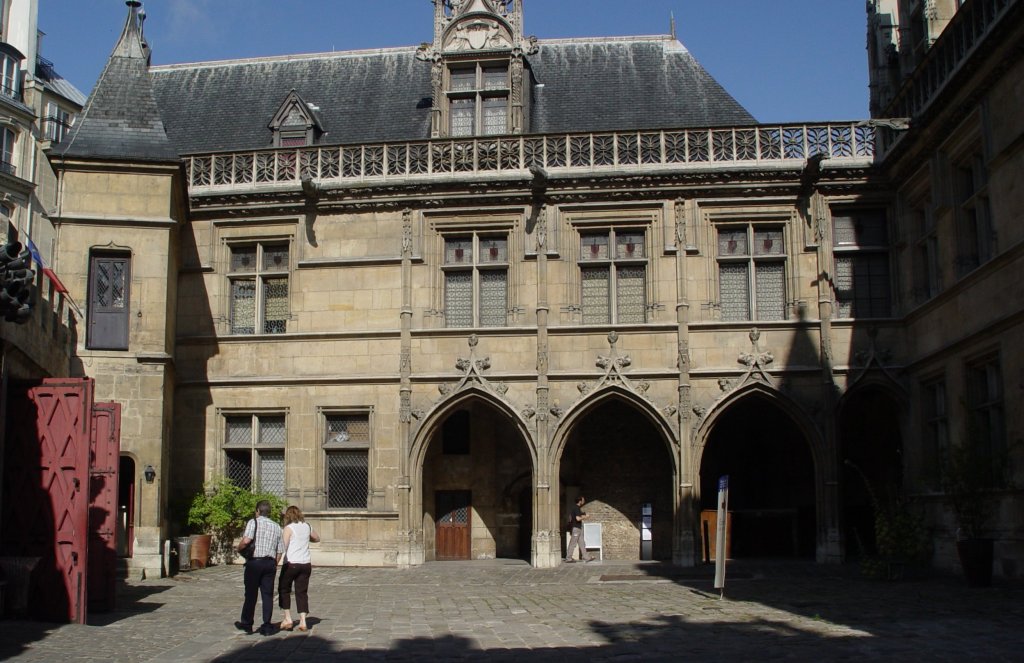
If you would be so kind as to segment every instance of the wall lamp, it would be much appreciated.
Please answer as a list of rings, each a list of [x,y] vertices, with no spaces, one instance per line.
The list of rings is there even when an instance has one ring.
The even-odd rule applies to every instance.
[[[152,465],[147,465],[144,470],[143,474],[146,482],[149,483],[153,483],[155,479],[156,472]]]

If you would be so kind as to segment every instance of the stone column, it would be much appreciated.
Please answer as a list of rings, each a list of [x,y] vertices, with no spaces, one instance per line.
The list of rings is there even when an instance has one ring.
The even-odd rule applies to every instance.
[[[697,541],[695,534],[697,523],[695,501],[698,497],[694,488],[699,468],[692,467],[692,402],[690,380],[689,335],[689,303],[687,289],[686,249],[687,241],[686,222],[698,213],[694,200],[677,199],[673,208],[674,214],[676,252],[677,332],[678,406],[676,452],[677,473],[674,477],[676,499],[674,525],[673,563],[682,566],[694,566],[697,561]]]
[[[547,227],[549,208],[539,200],[534,203],[536,249],[537,253],[537,336],[536,435],[537,459],[532,564],[539,568],[549,568],[559,565],[561,556],[557,485],[553,488],[551,484],[558,481],[553,465],[555,460],[550,452],[549,411],[549,389],[548,324],[549,306],[547,289]]]
[[[399,567],[408,567],[415,563],[418,557],[413,549],[415,542],[422,539],[414,534],[419,524],[411,512],[415,500],[411,500],[411,448],[412,444],[411,407],[412,386],[411,381],[412,271],[413,237],[413,211],[405,208],[403,215],[402,261],[401,267],[402,293],[400,354],[399,475],[396,498],[399,517],[397,563]]]
[[[816,456],[819,462],[816,469],[817,501],[817,531],[816,558],[819,563],[841,563],[843,559],[843,544],[841,535],[838,455],[836,423],[836,388],[833,371],[832,326],[832,302],[831,275],[835,272],[831,251],[832,240],[830,216],[825,198],[816,190],[810,197],[809,211],[817,249],[818,273],[830,276],[817,279],[818,297],[818,313],[820,321],[821,393],[822,405],[822,448]]]

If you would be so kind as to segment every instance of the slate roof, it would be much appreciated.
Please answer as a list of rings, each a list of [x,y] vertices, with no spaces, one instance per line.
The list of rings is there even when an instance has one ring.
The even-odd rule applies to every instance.
[[[68,139],[55,148],[55,153],[68,157],[123,159],[146,161],[178,161],[178,152],[169,141],[153,94],[148,62],[150,53],[143,43],[138,27],[138,18],[134,9],[130,14],[121,36]]]
[[[416,60],[414,48],[382,50],[155,67],[151,69],[154,89],[169,135],[181,154],[265,148],[273,144],[269,124],[292,89],[307,103],[320,107],[317,115],[326,133],[319,142],[332,144],[421,139],[430,136],[431,89],[429,64]]]
[[[679,41],[668,37],[634,37],[541,42],[540,52],[529,58],[535,81],[531,132],[540,133],[746,125],[756,123],[752,115],[721,87]]]
[[[41,58],[37,59],[36,76],[43,84],[44,88],[54,94],[58,95],[80,107],[84,106],[88,97],[53,69],[53,64]]]
[[[331,53],[151,67],[153,90],[168,136],[180,154],[265,148],[273,144],[268,124],[292,88],[315,107],[325,131],[320,144],[344,144],[427,139],[430,134],[431,94],[429,64],[415,59],[415,47],[393,49]],[[540,52],[527,58],[534,78],[529,133],[576,132],[754,124],[754,118],[720,86],[678,41],[667,36],[540,41]]]

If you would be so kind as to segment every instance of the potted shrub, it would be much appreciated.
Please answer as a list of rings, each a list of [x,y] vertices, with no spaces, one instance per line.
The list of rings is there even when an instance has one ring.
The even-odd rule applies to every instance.
[[[862,550],[861,571],[868,577],[896,580],[903,578],[906,567],[923,567],[930,554],[930,547],[923,515],[912,509],[909,501],[898,495],[887,495],[884,499],[879,497],[874,485],[857,465],[849,460],[844,460],[845,464],[855,471],[863,481],[872,506],[875,543],[874,554],[864,549],[864,544],[857,538]]]
[[[998,491],[1007,485],[1005,469],[1005,454],[992,454],[980,444],[974,436],[968,436],[966,441],[950,448],[943,468],[942,485],[945,500],[956,520],[956,545],[959,558],[968,584],[975,586],[987,586],[991,584],[993,561],[993,540],[989,535],[989,527],[999,501]]]
[[[241,534],[246,524],[254,515],[257,503],[262,500],[271,501],[272,513],[280,513],[285,507],[284,501],[276,495],[264,492],[254,492],[238,485],[225,476],[209,483],[192,499],[187,518],[188,525],[201,533],[192,540],[191,558],[197,561],[197,566],[204,567],[212,556],[230,564],[234,558],[234,542]]]

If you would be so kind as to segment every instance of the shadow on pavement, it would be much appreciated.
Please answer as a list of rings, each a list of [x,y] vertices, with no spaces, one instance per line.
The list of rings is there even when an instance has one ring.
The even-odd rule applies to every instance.
[[[827,636],[798,629],[789,624],[764,620],[752,620],[741,624],[712,621],[691,622],[678,615],[662,615],[646,621],[623,624],[598,621],[589,622],[589,627],[607,642],[601,645],[586,644],[536,648],[506,647],[489,642],[486,651],[470,638],[452,635],[433,638],[421,637],[399,640],[388,649],[339,650],[347,643],[337,643],[312,634],[307,636],[249,636],[233,651],[213,659],[216,663],[231,663],[245,661],[322,660],[346,662],[369,661],[482,661],[505,663],[521,663],[525,661],[582,661],[603,660],[646,661],[675,661],[696,656],[701,660],[749,660],[782,657],[791,660],[821,660],[823,648],[827,644],[828,658],[847,658],[871,652],[870,636]]]
[[[161,607],[162,603],[149,603],[144,601],[149,597],[171,589],[174,585],[154,585],[142,586],[119,583],[117,589],[117,601],[115,610],[108,612],[89,612],[87,622],[87,626],[106,626],[139,614],[154,612]],[[23,619],[4,619],[0,624],[3,633],[0,639],[0,660],[7,660],[25,652],[31,647],[32,643],[41,641],[58,629],[69,626],[64,623],[39,621]],[[81,652],[70,652],[75,656]]]

